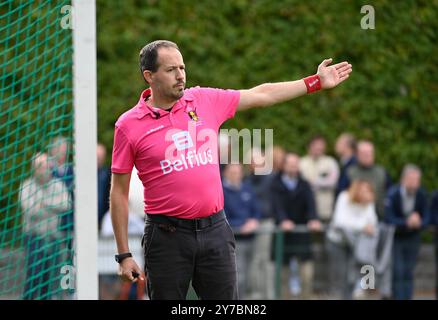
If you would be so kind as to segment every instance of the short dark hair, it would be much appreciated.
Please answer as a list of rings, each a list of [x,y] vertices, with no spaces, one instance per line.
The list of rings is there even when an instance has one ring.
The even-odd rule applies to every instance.
[[[296,157],[300,159],[301,159],[301,157],[297,152],[291,151],[287,151],[284,156],[283,158],[282,165],[283,168],[286,163],[287,159],[292,156]]]
[[[409,163],[404,166],[402,171],[401,178],[404,178],[407,174],[409,172],[416,172],[420,174],[421,176],[422,172],[421,169],[417,165]]]
[[[309,141],[307,145],[308,146],[309,146],[314,142],[320,140],[324,141],[326,144],[326,140],[324,136],[320,134],[316,134],[312,136]]]
[[[347,132],[340,135],[345,138],[348,145],[350,147],[353,152],[356,152],[357,146],[357,142],[355,136],[352,134]]]
[[[139,62],[140,70],[143,77],[143,71],[148,70],[152,72],[156,72],[159,66],[157,62],[158,54],[158,49],[162,47],[179,49],[177,45],[173,42],[166,40],[156,40],[144,46],[141,50],[139,54]]]

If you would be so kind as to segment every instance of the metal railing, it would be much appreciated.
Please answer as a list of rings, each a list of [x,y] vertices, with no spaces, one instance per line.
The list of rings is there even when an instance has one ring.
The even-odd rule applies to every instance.
[[[309,231],[307,225],[295,225],[294,230],[286,232],[276,226],[260,229],[254,232],[255,235],[262,234],[272,234],[273,249],[274,277],[274,299],[280,299],[282,295],[282,274],[285,252],[291,249],[285,242],[285,233],[311,233],[313,238],[312,246],[318,245],[321,251],[325,251],[324,244],[325,240],[325,236],[328,226],[323,224],[320,231]],[[98,243],[98,253],[99,251],[98,264],[99,274],[108,275],[116,275],[118,266],[114,259],[114,255],[116,251],[116,246],[114,237],[104,237],[100,236]],[[141,245],[141,239],[142,235],[129,235],[129,245],[134,257],[141,267],[144,263],[143,252]],[[428,270],[417,270],[417,276],[430,277],[433,256],[429,257],[432,248],[427,247],[427,258],[420,256],[417,263],[421,265]],[[323,263],[321,259],[316,259],[315,264],[315,270],[322,269],[323,265],[316,265]],[[430,291],[430,288],[419,288],[422,290]],[[430,233],[432,232],[428,229],[423,232]],[[236,237],[241,233],[235,232]]]

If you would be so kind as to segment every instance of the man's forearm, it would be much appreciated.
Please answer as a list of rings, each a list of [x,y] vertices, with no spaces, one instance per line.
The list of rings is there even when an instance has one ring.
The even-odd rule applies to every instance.
[[[272,83],[265,83],[247,90],[240,90],[240,99],[238,107],[238,110],[243,110],[255,107],[264,107],[269,106],[294,99],[305,94],[319,90],[321,88],[320,83],[319,76],[312,76],[303,79],[292,81]]]
[[[262,107],[280,103],[290,100],[305,94],[315,92],[322,89],[327,89],[335,87],[348,78],[352,70],[352,66],[347,62],[343,62],[330,66],[332,59],[325,59],[318,67],[317,73],[299,80],[285,82],[271,83],[267,83],[260,85],[248,90],[240,90],[240,98],[237,110],[243,110],[255,107]]]
[[[118,251],[120,253],[124,253],[129,252],[128,233],[128,217],[129,213],[128,204],[128,199],[122,195],[117,195],[111,194],[110,199],[110,208],[112,223]]]
[[[301,78],[300,80],[291,81],[274,83],[265,83],[250,89],[256,96],[259,96],[259,105],[260,107],[272,105],[290,100],[303,95],[307,93],[307,89],[304,82]]]

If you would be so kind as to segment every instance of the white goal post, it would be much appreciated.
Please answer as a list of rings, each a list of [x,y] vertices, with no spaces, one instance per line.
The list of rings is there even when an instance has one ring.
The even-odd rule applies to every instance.
[[[98,237],[97,214],[97,162],[96,157],[97,129],[96,48],[96,13],[95,0],[73,0],[73,76],[74,124],[74,140],[75,149],[74,153],[75,173],[75,223],[76,285],[76,298],[82,300],[98,300],[97,241]]]

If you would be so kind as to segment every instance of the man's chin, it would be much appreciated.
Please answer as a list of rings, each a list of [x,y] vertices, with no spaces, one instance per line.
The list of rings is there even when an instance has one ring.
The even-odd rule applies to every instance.
[[[178,90],[174,97],[177,99],[181,99],[179,98],[183,97],[184,93],[184,88],[180,88],[182,89],[178,89]]]

